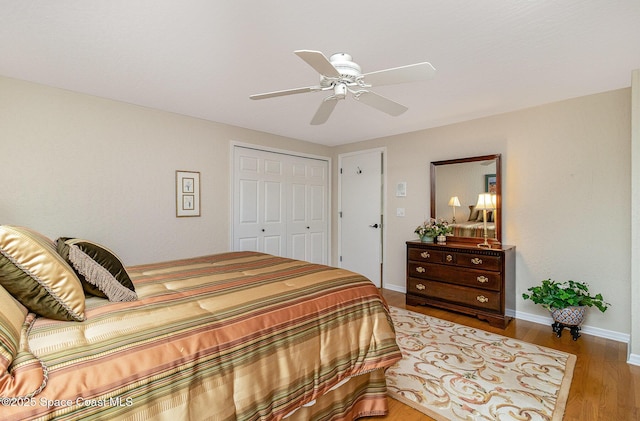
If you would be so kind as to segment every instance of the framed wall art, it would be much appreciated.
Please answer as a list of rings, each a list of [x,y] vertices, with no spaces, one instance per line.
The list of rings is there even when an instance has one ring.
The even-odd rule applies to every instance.
[[[495,194],[496,192],[496,184],[497,180],[496,178],[496,174],[486,174],[485,177],[485,192]]]
[[[176,217],[193,217],[200,216],[200,172],[188,171],[182,171],[178,170],[176,173]]]

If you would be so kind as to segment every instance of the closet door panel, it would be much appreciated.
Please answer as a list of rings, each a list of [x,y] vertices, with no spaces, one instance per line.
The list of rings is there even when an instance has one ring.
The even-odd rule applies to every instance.
[[[295,259],[302,260],[307,260],[307,237],[305,233],[292,235],[288,237],[290,241],[290,257]]]
[[[239,184],[240,212],[240,216],[239,220],[240,224],[258,224],[258,184],[257,180],[240,180]]]

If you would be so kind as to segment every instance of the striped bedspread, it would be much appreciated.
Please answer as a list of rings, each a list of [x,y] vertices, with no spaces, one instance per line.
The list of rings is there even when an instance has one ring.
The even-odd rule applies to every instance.
[[[452,235],[456,236],[465,237],[477,237],[482,238],[484,235],[484,223],[475,221],[466,221],[448,225],[453,229]],[[487,225],[487,232],[489,238],[495,238],[496,235],[495,230],[495,223],[489,222]]]
[[[24,394],[46,381],[43,391],[17,405],[0,407],[1,419],[78,419],[257,420],[280,420],[304,404],[315,401],[335,386],[354,376],[375,371],[391,365],[401,357],[386,306],[373,284],[365,278],[346,270],[252,252],[233,252],[216,255],[128,268],[139,297],[139,301],[114,303],[95,297],[87,298],[86,322],[64,322],[41,318],[25,322],[22,349],[13,371],[16,382],[24,382]],[[375,403],[368,412],[375,415],[385,410]],[[378,401],[385,393],[383,381],[376,391]],[[360,400],[367,400],[366,392],[360,392]]]

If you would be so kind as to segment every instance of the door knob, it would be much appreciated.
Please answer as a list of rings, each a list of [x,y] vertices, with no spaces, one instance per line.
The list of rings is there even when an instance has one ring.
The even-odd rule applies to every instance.
[[[369,225],[369,226],[374,228],[378,228],[379,226],[376,222],[375,224]]]

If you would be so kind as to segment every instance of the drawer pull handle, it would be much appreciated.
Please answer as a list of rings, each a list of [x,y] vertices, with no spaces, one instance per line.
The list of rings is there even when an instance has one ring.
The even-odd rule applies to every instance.
[[[421,291],[426,289],[426,286],[425,285],[420,283],[416,285],[416,289],[420,290]]]
[[[446,257],[446,261],[449,262],[451,262],[453,259],[452,255],[447,255]]]
[[[473,264],[478,265],[482,264],[482,259],[478,258],[475,258],[471,259],[471,261]]]
[[[422,273],[426,272],[426,269],[420,266],[416,268],[416,270],[418,273]]]
[[[490,279],[484,276],[478,276],[477,279],[478,282],[483,283],[487,283],[489,280]]]
[[[430,257],[430,253],[426,251],[421,253],[421,257],[425,258],[429,258]]]
[[[482,295],[480,295],[476,297],[476,300],[482,303],[485,303],[489,301],[490,300],[486,297]]]

